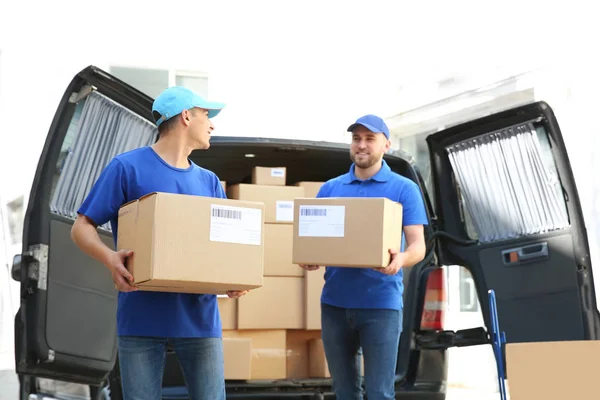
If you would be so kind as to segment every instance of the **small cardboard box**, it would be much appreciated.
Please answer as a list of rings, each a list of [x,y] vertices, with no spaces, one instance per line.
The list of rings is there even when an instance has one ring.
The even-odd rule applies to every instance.
[[[226,295],[218,295],[218,306],[221,319],[222,323],[222,330],[232,330],[237,329],[237,307],[238,307],[236,298],[230,298]]]
[[[258,166],[253,168],[251,180],[252,184],[261,185],[284,186],[286,185],[286,167],[260,167]]]
[[[310,198],[316,198],[317,195],[320,189],[324,182],[322,182],[300,181],[302,182],[298,182],[294,185],[304,187],[305,191],[305,197]]]
[[[224,294],[229,290],[244,290],[262,287],[264,268],[264,205],[260,203],[198,196],[164,193],[151,193],[121,207],[119,214],[119,225],[117,241],[118,249],[131,249],[135,254],[126,262],[140,290],[187,293],[212,294]]]
[[[300,277],[304,276],[304,270],[297,265],[291,262],[292,256],[293,226],[290,224],[265,224],[265,249],[264,276],[277,276]]]
[[[264,277],[264,284],[261,288],[251,291],[238,299],[238,329],[304,329],[304,279],[300,277]]]
[[[223,338],[224,373],[224,378],[228,380],[251,380],[252,362],[252,340],[249,338]]]
[[[292,262],[296,264],[308,264],[328,266],[371,268],[388,266],[391,260],[389,249],[400,249],[402,237],[402,205],[386,198],[326,198],[310,199],[305,198],[294,200],[294,230]]]
[[[285,379],[287,371],[287,330],[247,330],[245,331],[235,330],[233,331],[223,331],[223,338],[243,338],[250,339],[252,348],[251,375],[251,380],[278,379]]]
[[[264,203],[265,216],[264,223],[273,223],[292,224],[294,216],[294,199],[304,197],[304,188],[293,186],[275,186],[248,184],[229,185],[227,192],[228,198],[245,201]]]

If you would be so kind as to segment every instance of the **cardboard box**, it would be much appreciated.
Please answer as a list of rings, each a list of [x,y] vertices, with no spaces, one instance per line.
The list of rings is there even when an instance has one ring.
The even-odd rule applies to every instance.
[[[576,399],[595,399],[599,398],[597,363],[600,356],[600,341],[582,341],[543,342],[527,343],[507,343],[506,348],[507,392],[511,400],[529,400],[536,399],[553,400]]]
[[[261,203],[166,193],[152,193],[122,206],[119,212],[118,249],[133,249],[133,255],[127,264],[140,290],[188,293],[223,294],[230,290],[256,289],[262,286],[264,269],[264,207]]]
[[[291,263],[292,257],[293,227],[291,224],[264,224],[265,235],[264,276],[274,276],[303,277],[305,271],[296,264]]]
[[[224,377],[228,380],[251,380],[252,364],[252,340],[249,338],[223,338],[224,371]]]
[[[226,182],[221,180],[220,182],[222,186],[224,191],[226,191]]]
[[[304,329],[304,279],[300,277],[264,277],[264,287],[251,291],[238,299],[238,329]]]
[[[390,261],[389,248],[400,249],[402,236],[402,205],[385,198],[327,198],[309,199],[295,199],[294,213],[293,264],[311,264],[327,266],[372,268],[388,266]]]
[[[238,306],[237,302],[238,300],[234,298],[230,298],[226,295],[219,295],[218,299],[217,299],[219,311],[222,323],[222,330],[232,330],[237,329],[237,314]]]
[[[286,330],[256,330],[244,331],[236,330],[234,331],[223,331],[223,338],[244,338],[251,339],[252,345],[251,380],[277,379],[286,379],[287,365],[287,334]]]
[[[292,224],[294,216],[294,199],[304,197],[304,188],[292,186],[273,186],[245,184],[230,185],[227,192],[228,198],[237,200],[264,203],[265,216],[264,223],[275,223]]]
[[[307,271],[305,277],[305,324],[304,328],[308,330],[321,330],[321,296],[325,281],[324,282],[325,267],[322,267],[314,271]]]
[[[294,185],[304,187],[305,191],[305,197],[310,198],[316,198],[317,195],[320,189],[324,182],[319,182],[301,181],[303,182],[298,182]]]
[[[252,184],[261,185],[286,186],[286,167],[254,167],[252,172],[252,176],[251,180]]]
[[[321,330],[287,330],[287,364],[286,379],[307,379],[310,377],[309,368],[309,343],[311,340],[321,338]]]

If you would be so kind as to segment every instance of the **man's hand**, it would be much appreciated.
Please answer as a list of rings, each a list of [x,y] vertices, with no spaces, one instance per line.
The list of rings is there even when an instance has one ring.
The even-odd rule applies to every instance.
[[[106,265],[111,272],[112,278],[115,284],[115,288],[123,292],[128,292],[137,291],[138,289],[133,283],[134,279],[130,272],[125,268],[125,260],[133,254],[133,251],[129,250],[120,250],[116,252],[113,251],[108,258]]]
[[[231,290],[229,291],[226,292],[226,293],[229,298],[238,298],[248,293],[248,290],[239,291]]]
[[[313,271],[318,269],[321,267],[318,265],[313,265],[299,264],[299,266],[307,271]]]
[[[397,274],[399,270],[403,267],[403,257],[404,259],[403,253],[399,253],[397,249],[389,249],[389,252],[392,258],[392,260],[388,266],[384,268],[375,268],[373,269],[387,275],[393,275]]]

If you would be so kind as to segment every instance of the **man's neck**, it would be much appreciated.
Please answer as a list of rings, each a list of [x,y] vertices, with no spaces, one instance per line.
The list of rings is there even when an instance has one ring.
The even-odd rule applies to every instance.
[[[369,179],[378,173],[382,167],[382,160],[380,160],[370,167],[365,169],[357,167],[355,164],[354,169],[354,173],[357,178],[361,180],[364,180]]]
[[[157,154],[166,162],[173,167],[183,169],[188,168],[190,164],[188,159],[193,149],[187,145],[186,141],[173,135],[171,135],[160,138],[152,147]]]

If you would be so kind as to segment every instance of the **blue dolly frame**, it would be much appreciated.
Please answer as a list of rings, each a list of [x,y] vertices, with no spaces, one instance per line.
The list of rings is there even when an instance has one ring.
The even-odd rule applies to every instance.
[[[495,290],[491,289],[488,292],[489,303],[491,322],[490,338],[494,353],[498,375],[499,390],[500,392],[501,400],[506,400],[507,398],[505,384],[504,365],[503,358],[502,345],[506,343],[506,337],[504,332],[500,331],[497,311]]]

